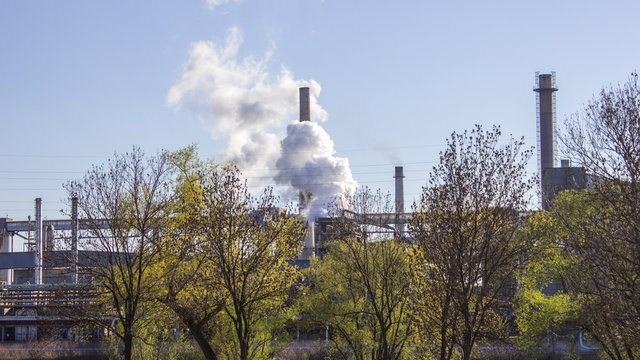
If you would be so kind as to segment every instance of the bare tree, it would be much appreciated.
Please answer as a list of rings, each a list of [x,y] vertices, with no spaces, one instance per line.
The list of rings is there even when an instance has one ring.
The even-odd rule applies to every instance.
[[[516,267],[529,247],[528,240],[515,235],[528,204],[528,192],[533,188],[534,179],[527,179],[525,167],[532,150],[522,151],[523,142],[511,139],[504,146],[500,141],[501,132],[498,126],[486,132],[478,124],[470,133],[452,134],[447,148],[440,156],[440,163],[432,169],[427,185],[423,189],[420,203],[415,205],[414,214],[410,220],[410,229],[418,249],[416,259],[422,266],[418,268],[427,288],[426,295],[433,289],[432,301],[426,301],[426,305],[436,303],[435,313],[425,318],[438,319],[439,328],[433,332],[436,336],[434,340],[439,345],[435,355],[442,359],[451,358],[453,344],[460,346],[464,360],[469,359],[475,342],[500,320],[498,309],[508,301]],[[433,313],[434,307],[423,310]]]
[[[617,359],[637,359],[640,355],[640,87],[638,83],[638,75],[634,73],[626,84],[610,88],[603,88],[599,95],[586,105],[583,111],[575,114],[566,121],[566,133],[561,139],[569,156],[580,166],[584,167],[591,179],[588,191],[561,198],[554,207],[554,214],[567,233],[560,241],[566,251],[565,255],[579,265],[580,271],[566,278],[567,290],[575,299],[579,298],[586,325],[592,335],[598,340],[609,357]]]
[[[124,359],[131,359],[136,328],[145,321],[141,312],[142,304],[151,288],[147,275],[156,258],[158,250],[156,245],[161,235],[171,194],[169,187],[170,163],[166,152],[147,158],[139,148],[134,148],[131,152],[115,156],[106,165],[94,166],[81,180],[68,182],[65,187],[71,197],[78,197],[79,218],[87,229],[81,238],[80,247],[85,255],[79,262],[80,271],[90,277],[99,293],[90,318],[108,327],[111,332],[124,343]]]

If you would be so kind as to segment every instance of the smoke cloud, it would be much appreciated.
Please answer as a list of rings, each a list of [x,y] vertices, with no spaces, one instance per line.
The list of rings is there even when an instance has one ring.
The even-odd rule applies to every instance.
[[[222,160],[235,162],[245,175],[250,186],[260,186],[278,184],[290,187],[284,193],[288,200],[297,200],[298,191],[309,191],[314,195],[306,210],[315,216],[324,214],[322,209],[330,199],[343,193],[352,193],[356,188],[347,160],[335,157],[334,145],[328,134],[317,124],[327,120],[327,112],[316,102],[322,88],[316,81],[295,79],[290,71],[283,67],[275,77],[269,74],[267,67],[270,56],[270,51],[258,60],[250,56],[240,58],[239,50],[243,40],[239,30],[233,27],[223,43],[204,41],[193,43],[188,60],[179,79],[166,96],[168,104],[177,108],[185,106],[197,111],[206,111],[206,126],[214,139],[226,139],[226,149],[221,155]],[[298,89],[304,86],[310,87],[311,113],[311,122],[297,123],[297,112],[299,108]]]
[[[353,194],[357,186],[350,169],[348,159],[335,157],[334,144],[327,132],[318,124],[311,122],[297,122],[287,126],[287,134],[282,143],[281,157],[277,161],[278,174],[275,178],[277,183],[290,185],[299,192],[309,192],[311,196],[310,202],[304,205],[303,211],[309,216],[314,217],[326,215],[328,204],[335,200],[339,200],[344,195],[349,196]]]

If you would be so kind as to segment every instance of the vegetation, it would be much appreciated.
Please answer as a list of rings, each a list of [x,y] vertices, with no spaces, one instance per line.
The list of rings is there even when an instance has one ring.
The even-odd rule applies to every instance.
[[[567,152],[590,177],[588,190],[560,192],[548,211],[530,212],[528,195],[536,183],[524,171],[532,151],[522,149],[522,140],[502,140],[498,126],[487,131],[478,126],[469,132],[453,133],[433,170],[410,219],[408,236],[401,236],[398,225],[387,233],[372,231],[396,216],[389,197],[365,188],[331,210],[332,234],[323,257],[313,259],[309,268],[303,271],[293,266],[306,233],[306,221],[288,209],[281,209],[270,187],[257,195],[251,194],[235,166],[200,159],[194,147],[147,157],[138,148],[90,170],[83,179],[66,184],[70,197],[78,197],[80,218],[90,227],[82,237],[82,249],[96,251],[93,267],[79,262],[80,272],[91,276],[99,295],[93,304],[77,314],[107,328],[117,341],[113,348],[125,358],[263,359],[297,354],[302,350],[281,348],[290,338],[285,329],[305,324],[329,330],[329,344],[314,355],[336,358],[381,360],[418,358],[471,359],[478,342],[507,337],[512,313],[519,330],[518,346],[529,351],[539,349],[549,334],[584,329],[610,359],[638,359],[640,353],[640,90],[635,73],[625,85],[604,90],[581,112],[567,120],[567,133],[562,139]]]
[[[410,305],[410,273],[408,245],[400,242],[392,236],[385,238],[381,235],[368,233],[366,224],[356,222],[338,207],[334,219],[334,235],[328,244],[329,250],[322,259],[315,259],[306,273],[310,286],[305,296],[301,299],[303,312],[310,322],[330,328],[332,333],[329,352],[335,357],[344,359],[379,360],[404,359],[408,350],[408,345],[412,335]],[[349,208],[357,214],[391,214],[391,201],[379,193],[375,194],[365,187],[351,199]]]
[[[299,247],[305,232],[304,224],[299,217],[276,207],[276,199],[268,188],[261,196],[254,198],[240,178],[238,170],[232,166],[222,166],[199,160],[194,148],[187,148],[172,154],[177,173],[177,192],[162,249],[162,262],[158,264],[159,301],[175,312],[197,342],[206,358],[251,359],[263,357],[272,352],[273,326],[283,321],[284,308],[292,285],[299,277],[296,268],[288,263],[296,259]]]
[[[82,180],[69,182],[66,186],[70,196],[78,198],[79,217],[90,226],[79,247],[97,252],[89,261],[99,266],[89,266],[85,263],[78,264],[81,272],[89,274],[100,290],[100,294],[89,317],[95,322],[108,328],[111,333],[122,341],[124,348],[123,355],[126,360],[131,359],[136,328],[143,327],[147,317],[142,311],[153,286],[148,280],[149,272],[158,254],[158,244],[164,224],[163,219],[168,216],[167,208],[172,195],[169,189],[169,157],[165,151],[147,159],[141,149],[135,148],[129,153],[118,155],[105,166],[97,166],[90,170]]]
[[[566,121],[567,133],[562,139],[567,151],[586,171],[590,178],[589,190],[578,192],[564,192],[557,197],[549,214],[541,214],[537,222],[524,231],[534,232],[544,228],[537,240],[540,253],[548,255],[530,259],[523,277],[524,283],[520,312],[519,325],[524,334],[540,333],[545,325],[547,329],[559,326],[579,326],[587,330],[592,338],[598,342],[606,357],[614,359],[637,359],[640,355],[640,244],[640,91],[637,73],[632,75],[628,82],[616,88],[605,89],[581,111]],[[538,290],[554,279],[559,286],[557,294],[544,294]]]
[[[501,332],[501,308],[510,302],[509,295],[517,267],[530,247],[529,238],[516,236],[528,203],[527,195],[535,182],[527,179],[525,167],[532,151],[520,151],[524,142],[511,140],[505,146],[500,143],[500,129],[495,127],[488,132],[477,126],[471,133],[452,134],[446,150],[440,155],[440,162],[433,170],[411,218],[411,230],[417,247],[415,258],[418,281],[416,285],[422,296],[416,307],[418,323],[428,345],[425,349],[432,350],[439,359],[452,358],[454,345],[460,346],[463,360],[470,359],[475,341],[486,336],[498,336]]]

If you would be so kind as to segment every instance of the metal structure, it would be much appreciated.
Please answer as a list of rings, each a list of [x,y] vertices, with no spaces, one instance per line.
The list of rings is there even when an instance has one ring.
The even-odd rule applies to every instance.
[[[407,224],[412,213],[404,212],[404,197],[403,186],[404,178],[402,165],[395,168],[395,212],[383,213],[358,213],[344,209],[340,217],[321,217],[313,219],[313,231],[315,251],[318,255],[322,256],[326,251],[328,241],[334,236],[341,223],[350,223],[356,225],[360,228],[360,232],[357,236],[366,238],[374,234],[384,239],[397,239],[407,241],[406,223]]]
[[[77,319],[64,315],[67,310],[73,313],[75,308],[85,305],[95,297],[95,291],[89,279],[79,277],[78,266],[96,266],[96,259],[101,259],[102,253],[78,249],[79,231],[91,228],[107,228],[109,222],[105,220],[90,224],[79,220],[77,198],[72,199],[72,218],[67,220],[42,220],[42,201],[39,197],[35,201],[35,220],[17,221],[7,218],[0,218],[0,237],[1,241],[0,266],[0,341],[24,341],[38,339],[38,327],[64,327],[70,330]],[[72,246],[70,250],[56,249],[56,238],[66,238]],[[22,238],[26,244],[25,251],[14,251],[14,237]]]

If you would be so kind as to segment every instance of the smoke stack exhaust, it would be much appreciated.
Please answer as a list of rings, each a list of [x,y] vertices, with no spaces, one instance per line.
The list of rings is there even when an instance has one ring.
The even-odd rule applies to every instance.
[[[300,87],[299,90],[300,113],[300,122],[311,121],[310,114],[310,102],[309,87]]]

